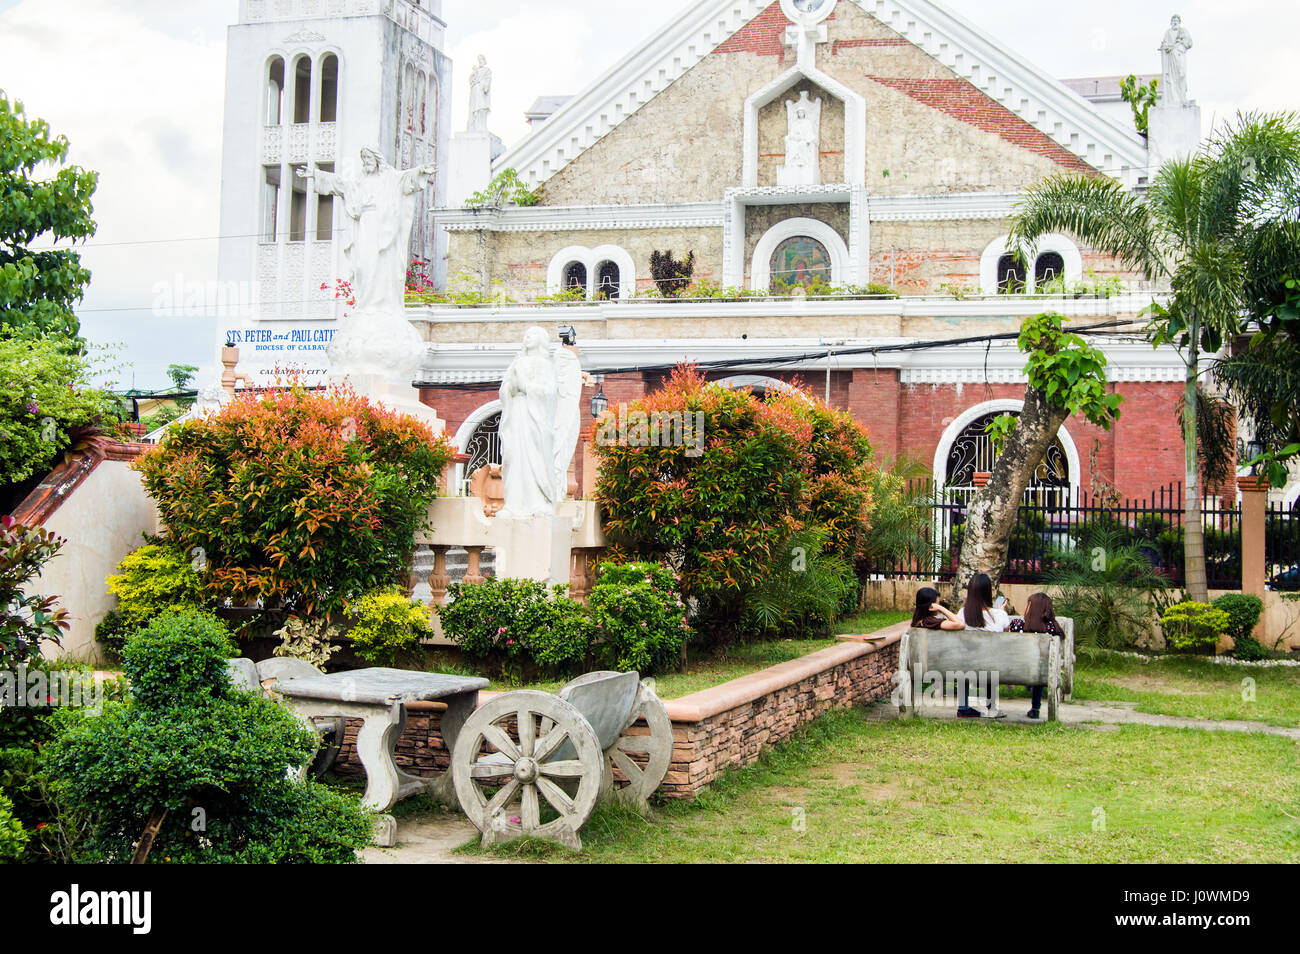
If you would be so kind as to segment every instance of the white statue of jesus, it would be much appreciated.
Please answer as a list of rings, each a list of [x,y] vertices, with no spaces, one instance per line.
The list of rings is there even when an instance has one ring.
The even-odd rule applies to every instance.
[[[1157,92],[1159,105],[1183,106],[1188,104],[1187,53],[1193,46],[1191,35],[1181,24],[1181,18],[1176,15],[1171,18],[1171,24],[1162,41],[1160,48],[1162,56],[1162,76]]]
[[[362,148],[360,175],[334,174],[309,167],[297,169],[300,177],[314,179],[317,193],[339,195],[351,227],[344,252],[350,270],[355,312],[359,315],[372,314],[400,315],[404,307],[406,274],[409,263],[409,240],[417,204],[410,197],[428,187],[435,173],[434,165],[428,164],[401,172],[388,165],[376,149]]]
[[[568,489],[568,469],[574,453],[580,424],[579,402],[583,381],[579,358],[568,349],[553,348],[548,333],[535,325],[526,331],[522,349],[506,371],[500,390],[502,409],[499,430],[505,500],[502,515],[520,517],[555,514],[557,505],[564,500]]]

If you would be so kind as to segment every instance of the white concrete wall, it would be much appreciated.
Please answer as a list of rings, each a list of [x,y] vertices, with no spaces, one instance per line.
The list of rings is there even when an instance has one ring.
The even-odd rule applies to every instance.
[[[155,534],[160,529],[156,504],[146,495],[139,475],[125,461],[103,460],[45,521],[44,528],[67,540],[59,554],[47,564],[41,576],[28,587],[28,592],[45,596],[56,595],[72,617],[71,631],[64,635],[62,649],[50,648],[45,655],[94,662],[102,660],[94,635],[94,627],[116,604],[116,599],[108,590],[105,581],[125,555],[143,544],[142,533]]]

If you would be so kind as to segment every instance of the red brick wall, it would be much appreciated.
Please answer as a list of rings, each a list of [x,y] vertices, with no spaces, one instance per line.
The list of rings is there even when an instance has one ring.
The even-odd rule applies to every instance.
[[[747,24],[740,30],[712,51],[716,54],[743,52],[766,56],[775,56],[784,61],[786,49],[784,42],[784,34],[790,24],[781,9],[779,2],[773,2],[770,6]]]
[[[1092,491],[1094,474],[1127,498],[1146,497],[1161,487],[1183,480],[1183,447],[1176,411],[1183,396],[1181,383],[1124,383],[1114,386],[1125,399],[1119,420],[1109,433],[1076,416],[1065,424],[1080,457],[1080,487]],[[858,369],[831,373],[831,405],[848,410],[867,428],[878,456],[893,459],[905,453],[929,465],[945,429],[966,410],[990,400],[1023,398],[1023,384],[900,385],[897,369]],[[452,436],[472,411],[497,397],[494,391],[425,390],[420,394],[423,401],[437,409]],[[612,409],[632,402],[658,387],[664,376],[634,373],[607,376],[602,387]],[[821,397],[825,390],[825,374],[817,371],[751,371],[804,387]],[[580,398],[584,424],[589,422],[589,404],[596,391],[587,387]],[[727,377],[743,371],[710,373],[711,380]]]

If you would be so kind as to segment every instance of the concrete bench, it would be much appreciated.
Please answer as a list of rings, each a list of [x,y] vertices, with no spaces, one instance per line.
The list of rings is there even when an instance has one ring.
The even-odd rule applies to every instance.
[[[997,633],[979,630],[948,631],[913,628],[907,630],[900,641],[898,682],[901,715],[914,716],[919,702],[917,688],[938,678],[946,685],[972,674],[1000,685],[1017,685],[1029,688],[1040,687],[1045,690],[1048,721],[1057,721],[1062,696],[1071,696],[1073,687],[1074,628],[1072,619],[1058,619],[1065,635],[1063,639],[1049,634],[1021,633]]]

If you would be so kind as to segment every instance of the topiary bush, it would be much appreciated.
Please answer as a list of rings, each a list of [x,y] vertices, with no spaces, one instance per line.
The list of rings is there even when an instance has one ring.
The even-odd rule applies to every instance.
[[[677,579],[671,570],[659,563],[634,562],[625,564],[603,563],[599,566],[597,580],[588,597],[588,608],[594,633],[594,653],[599,665],[621,671],[635,670],[644,675],[675,668],[681,661],[682,651],[692,633],[685,619],[685,606],[677,591]]]
[[[454,583],[448,589],[449,603],[438,609],[444,634],[472,657],[500,662],[504,670],[517,669],[529,663],[547,673],[574,673],[585,664],[590,654],[591,630],[584,606],[566,596],[567,586],[548,587],[540,582],[526,579],[490,578],[480,584]]]
[[[1225,631],[1234,641],[1233,655],[1242,660],[1256,660],[1266,658],[1270,655],[1268,650],[1254,638],[1252,634],[1262,615],[1264,606],[1263,601],[1258,597],[1250,594],[1236,593],[1226,593],[1213,600],[1212,606],[1228,614],[1229,622]]]
[[[365,661],[382,665],[394,665],[407,658],[418,648],[420,640],[432,637],[434,632],[428,607],[409,597],[396,586],[366,594],[348,605],[347,616],[355,622],[348,634],[356,655]]]
[[[1263,612],[1264,604],[1260,598],[1251,594],[1237,593],[1226,593],[1213,600],[1212,606],[1228,614],[1229,622],[1225,632],[1235,640],[1246,638],[1250,638]]]
[[[1176,651],[1190,653],[1211,653],[1217,644],[1219,636],[1227,632],[1230,622],[1229,614],[1208,604],[1195,601],[1184,601],[1168,608],[1160,618],[1161,625],[1167,644]]]
[[[229,632],[213,617],[190,612],[165,614],[127,642],[123,665],[131,685],[128,699],[106,703],[100,717],[69,721],[41,753],[41,771],[50,789],[69,812],[90,818],[84,842],[77,847],[77,861],[122,863],[129,860],[148,819],[165,812],[149,861],[181,863],[349,863],[370,838],[370,818],[352,797],[290,775],[293,768],[307,764],[318,746],[317,736],[283,706],[259,694],[233,688],[225,664],[234,647]]]
[[[118,573],[107,578],[108,589],[118,597],[118,605],[96,628],[96,639],[113,655],[120,656],[127,637],[163,613],[199,608],[206,600],[202,577],[196,566],[196,559],[165,542],[142,546],[128,554],[118,565]]]
[[[296,386],[263,392],[242,391],[222,412],[174,426],[160,447],[145,454],[135,463],[168,528],[167,542],[182,552],[199,557],[206,598],[287,610],[294,615],[325,616],[367,592],[403,581],[416,532],[422,526],[451,451],[445,436],[435,435],[425,424],[374,405],[346,388],[315,392]]]

